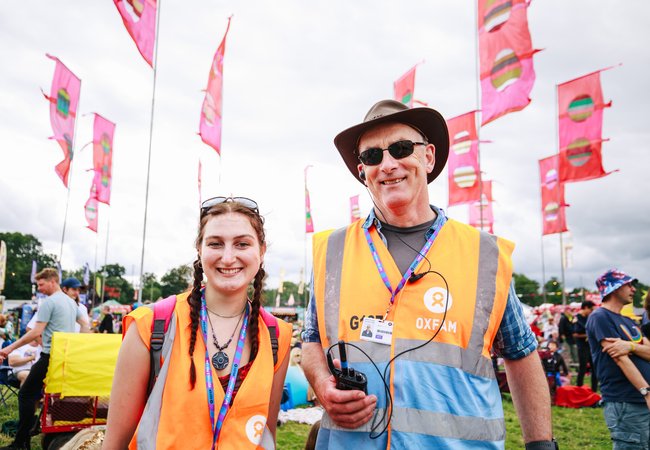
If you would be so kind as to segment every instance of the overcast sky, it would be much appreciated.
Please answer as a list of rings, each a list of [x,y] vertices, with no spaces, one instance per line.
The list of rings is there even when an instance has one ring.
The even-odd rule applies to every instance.
[[[349,218],[349,197],[359,193],[364,216],[371,206],[367,192],[348,172],[331,141],[338,132],[360,121],[374,101],[392,97],[393,81],[419,61],[414,95],[449,118],[477,108],[475,2],[467,0],[393,2],[388,0],[247,2],[175,1],[161,0],[152,154],[144,269],[160,276],[173,267],[193,261],[198,212],[197,170],[199,157],[203,165],[203,198],[233,194],[257,199],[267,223],[269,246],[266,262],[270,286],[277,285],[282,268],[287,280],[298,282],[302,266],[311,267],[311,245],[304,236],[303,168],[312,164],[308,178],[315,231],[346,225]],[[112,2],[51,0],[23,4],[0,2],[0,153],[0,231],[31,233],[42,241],[46,252],[59,255],[68,192],[53,170],[63,155],[57,143],[50,140],[49,108],[39,89],[49,92],[55,65],[44,53],[59,57],[82,81],[67,223],[62,259],[64,269],[73,270],[88,262],[92,268],[103,265],[108,230],[108,263],[121,263],[129,275],[140,273],[153,72],[137,51]],[[537,77],[528,108],[492,122],[481,130],[481,138],[493,142],[482,146],[481,160],[486,179],[493,179],[495,233],[515,241],[514,269],[541,282],[543,249],[546,279],[560,275],[559,236],[541,237],[538,160],[557,152],[555,85],[610,65],[623,64],[602,74],[603,96],[614,103],[603,115],[603,158],[605,171],[620,170],[602,179],[566,185],[566,195],[573,266],[566,271],[567,286],[593,286],[594,279],[607,268],[617,267],[650,284],[650,130],[647,109],[650,104],[650,28],[650,3],[644,0],[550,0],[533,2],[527,12],[534,47],[544,49],[533,59]],[[83,208],[91,185],[92,147],[81,148],[92,139],[93,111],[116,123],[111,206],[101,205],[99,235],[87,229]],[[197,136],[200,109],[212,59],[232,13],[224,65],[223,149],[221,158]],[[447,208],[447,170],[429,186],[432,203]],[[467,221],[467,206],[449,207],[449,216]]]

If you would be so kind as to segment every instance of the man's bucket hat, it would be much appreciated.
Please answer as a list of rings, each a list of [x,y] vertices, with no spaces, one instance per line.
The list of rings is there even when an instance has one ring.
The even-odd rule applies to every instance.
[[[622,286],[628,283],[636,283],[638,280],[616,269],[610,269],[599,277],[596,281],[596,285],[600,293],[602,299]]]

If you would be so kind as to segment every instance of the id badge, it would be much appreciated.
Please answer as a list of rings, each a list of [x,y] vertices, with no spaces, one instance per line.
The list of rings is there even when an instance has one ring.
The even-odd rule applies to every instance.
[[[393,330],[393,322],[369,317],[365,317],[362,323],[360,339],[371,342],[387,345],[391,345]]]

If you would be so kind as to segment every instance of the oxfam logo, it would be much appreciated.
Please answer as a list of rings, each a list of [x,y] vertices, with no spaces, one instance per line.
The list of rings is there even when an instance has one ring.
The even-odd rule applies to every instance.
[[[253,415],[247,422],[245,427],[246,435],[252,444],[259,445],[262,440],[266,424],[266,417],[262,415]]]
[[[453,302],[451,294],[443,288],[439,287],[433,287],[426,291],[424,295],[424,303],[427,309],[432,312],[440,314],[445,312],[445,309],[450,310],[452,307]]]

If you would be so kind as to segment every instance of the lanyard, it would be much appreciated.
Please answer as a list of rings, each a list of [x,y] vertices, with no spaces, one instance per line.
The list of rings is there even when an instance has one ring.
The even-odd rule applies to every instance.
[[[222,405],[215,424],[215,407],[214,386],[208,348],[207,325],[207,310],[205,300],[205,291],[203,291],[200,314],[201,328],[206,348],[204,370],[205,374],[207,395],[211,422],[213,429],[213,438],[212,449],[214,449],[226,415],[229,409],[236,382],[239,366],[246,338],[246,334],[249,314],[249,307],[246,308],[241,329],[229,380],[227,388]]]
[[[381,278],[389,292],[391,293],[390,302],[388,309],[392,306],[398,293],[400,292],[406,283],[431,247],[441,228],[446,223],[446,219],[443,215],[440,225],[435,229],[427,240],[424,245],[399,282],[396,288],[393,290],[390,281],[373,242],[368,228],[363,229],[369,247],[375,263]]]

